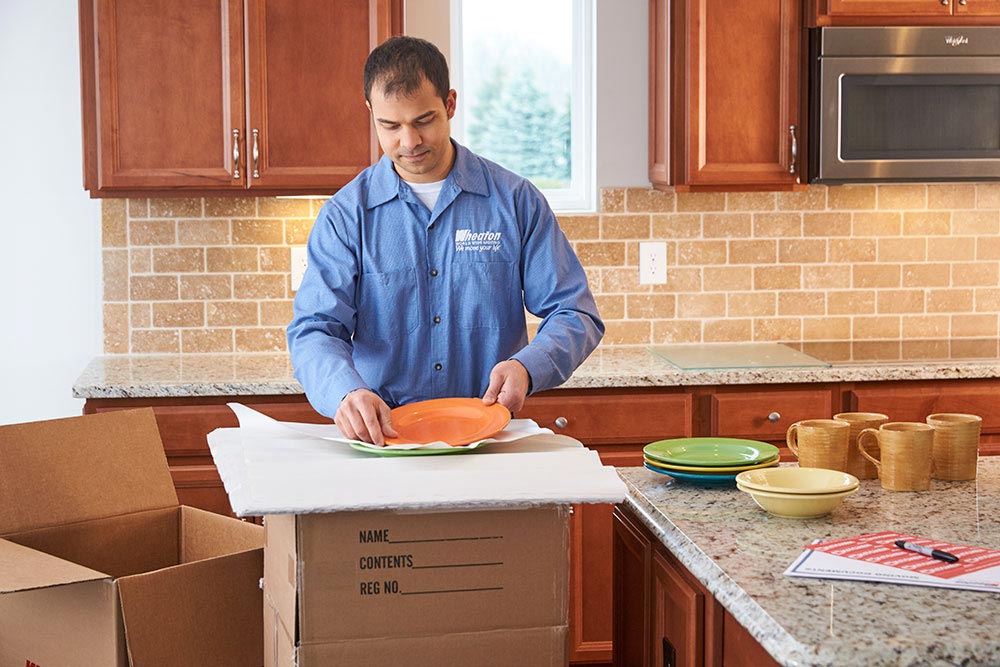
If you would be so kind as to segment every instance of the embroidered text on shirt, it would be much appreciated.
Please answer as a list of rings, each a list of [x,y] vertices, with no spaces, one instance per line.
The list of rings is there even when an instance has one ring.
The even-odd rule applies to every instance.
[[[502,239],[500,232],[474,232],[469,229],[460,229],[455,231],[455,252],[481,252],[490,251],[495,252],[499,251]]]

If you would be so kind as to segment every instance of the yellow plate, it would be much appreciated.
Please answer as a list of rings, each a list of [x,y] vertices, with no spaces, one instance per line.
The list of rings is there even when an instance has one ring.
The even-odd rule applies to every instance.
[[[768,460],[760,463],[742,466],[721,467],[717,466],[709,467],[686,466],[664,463],[644,456],[644,462],[651,466],[668,471],[689,472],[717,473],[738,472],[776,466],[780,458],[776,456]]]

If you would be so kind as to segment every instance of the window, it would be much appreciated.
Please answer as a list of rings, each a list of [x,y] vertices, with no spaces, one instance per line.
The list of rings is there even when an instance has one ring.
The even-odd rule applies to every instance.
[[[507,0],[498,3],[485,0],[451,0],[452,77],[459,94],[456,116],[452,126],[454,138],[472,150],[531,180],[545,195],[554,211],[594,211],[593,53],[594,0]]]

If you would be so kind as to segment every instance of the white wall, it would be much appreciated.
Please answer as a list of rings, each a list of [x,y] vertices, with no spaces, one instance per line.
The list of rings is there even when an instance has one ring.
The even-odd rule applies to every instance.
[[[595,97],[596,103],[596,187],[648,187],[648,0],[595,0],[597,16],[595,21],[596,47]],[[450,51],[450,0],[407,0],[405,12],[405,33],[432,41],[448,58]],[[460,103],[464,91],[458,91]]]
[[[100,248],[99,203],[90,199],[82,187],[82,166],[77,3],[0,1],[0,231],[0,424],[76,415],[82,411],[83,400],[71,398],[71,386],[92,357],[101,353]]]

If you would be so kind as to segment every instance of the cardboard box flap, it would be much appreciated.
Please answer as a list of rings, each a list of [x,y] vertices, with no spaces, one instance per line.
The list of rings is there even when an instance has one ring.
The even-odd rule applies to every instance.
[[[0,539],[0,594],[9,593],[87,581],[91,581],[112,578],[105,574],[9,541]]]
[[[29,423],[0,426],[0,535],[140,511],[176,506],[178,502],[152,410],[145,408]]]
[[[131,665],[263,665],[263,599],[259,584],[263,563],[262,549],[244,552],[117,579]]]

